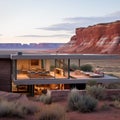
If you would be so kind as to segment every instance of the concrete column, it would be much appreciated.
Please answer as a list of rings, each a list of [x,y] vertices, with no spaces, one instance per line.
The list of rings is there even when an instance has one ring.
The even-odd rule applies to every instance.
[[[57,66],[57,59],[55,59],[55,69]],[[56,72],[54,68],[54,78],[56,78]]]
[[[17,60],[13,60],[12,63],[12,76],[13,74],[12,79],[13,77],[16,81],[17,77]]]
[[[78,59],[78,65],[80,68],[80,59]]]
[[[57,66],[57,59],[55,59],[55,69]]]
[[[65,60],[63,58],[63,67],[62,65],[63,69],[63,74],[65,77]]]
[[[44,68],[44,61],[45,60],[41,59],[41,68]]]
[[[70,59],[68,59],[68,79],[70,79]]]

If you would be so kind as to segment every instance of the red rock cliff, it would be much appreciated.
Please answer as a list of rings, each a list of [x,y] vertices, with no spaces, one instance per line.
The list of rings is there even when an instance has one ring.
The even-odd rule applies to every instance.
[[[89,53],[94,54],[92,53],[115,54],[120,54],[120,21],[115,21],[117,22],[107,23],[103,23],[92,26],[90,26],[86,28],[77,28],[76,31],[76,35],[72,36],[71,40],[61,48],[57,50],[59,51],[57,52],[66,53]]]

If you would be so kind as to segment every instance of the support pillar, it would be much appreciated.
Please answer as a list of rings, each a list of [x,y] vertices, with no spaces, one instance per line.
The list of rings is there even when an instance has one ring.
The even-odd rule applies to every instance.
[[[70,59],[68,59],[68,79],[70,79]]]
[[[78,59],[78,64],[80,68],[80,59]]]
[[[44,61],[45,60],[41,59],[41,68],[44,68]]]
[[[28,85],[28,91],[30,96],[34,96],[34,85]]]
[[[12,65],[12,75],[13,73],[12,79],[15,79],[16,81],[17,77],[17,60],[13,60]]]
[[[54,78],[56,78],[56,71],[57,63],[57,59],[55,59],[55,63],[54,74]]]
[[[63,74],[65,77],[65,70],[66,72],[65,67],[65,60],[63,58],[63,67],[62,65],[63,70]]]
[[[55,69],[57,66],[57,59],[55,59]]]

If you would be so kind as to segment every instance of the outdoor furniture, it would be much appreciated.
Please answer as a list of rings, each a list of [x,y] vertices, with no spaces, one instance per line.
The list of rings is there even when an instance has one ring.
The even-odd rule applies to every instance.
[[[49,75],[51,73],[48,71],[41,71],[37,73],[40,75],[43,76]]]
[[[103,77],[103,75],[101,74],[91,73],[93,74],[89,74],[90,77],[95,78]]]
[[[28,76],[31,78],[36,78],[49,76],[50,74],[50,72],[48,71],[43,71],[39,70],[41,71],[37,70],[39,71],[35,70],[34,71],[32,70],[33,71],[29,70],[28,72]]]

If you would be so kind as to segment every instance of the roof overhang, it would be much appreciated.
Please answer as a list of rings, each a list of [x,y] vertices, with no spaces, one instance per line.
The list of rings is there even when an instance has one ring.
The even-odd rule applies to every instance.
[[[4,54],[1,55],[0,53],[0,59],[10,59],[10,55]]]
[[[33,79],[27,80],[29,79],[19,80],[13,80],[14,82],[14,84],[19,85],[29,85],[44,84],[85,84],[89,82],[87,81],[94,80],[98,83],[105,83],[103,84],[107,83],[105,84],[111,83],[120,82],[119,78],[115,78],[115,77],[110,79],[106,78],[96,78],[92,79],[88,78],[78,79]]]
[[[99,59],[97,60],[104,59],[120,59],[120,55],[111,54],[107,55],[109,54],[19,54],[21,55],[17,54],[11,54],[10,58],[14,60],[21,59],[90,59],[94,60]]]

